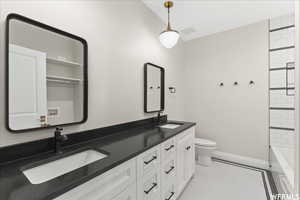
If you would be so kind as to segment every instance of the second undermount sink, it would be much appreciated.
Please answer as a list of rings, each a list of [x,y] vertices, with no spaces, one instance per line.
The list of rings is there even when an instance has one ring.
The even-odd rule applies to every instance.
[[[172,123],[167,123],[167,124],[159,126],[160,128],[173,129],[180,127],[182,124]]]
[[[84,166],[107,157],[107,155],[91,149],[83,151],[73,154],[69,156],[64,157],[45,164],[39,165],[39,166],[24,170],[23,171],[24,174],[32,184],[39,184],[55,178]]]

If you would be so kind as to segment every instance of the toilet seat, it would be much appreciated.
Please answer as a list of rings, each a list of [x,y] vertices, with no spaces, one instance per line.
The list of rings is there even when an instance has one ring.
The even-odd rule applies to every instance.
[[[210,140],[199,138],[195,138],[195,145],[199,146],[208,147],[216,147],[216,142]]]

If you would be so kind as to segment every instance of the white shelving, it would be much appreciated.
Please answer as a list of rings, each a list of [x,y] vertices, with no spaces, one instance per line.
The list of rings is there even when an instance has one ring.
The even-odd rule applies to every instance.
[[[81,83],[81,79],[72,78],[68,77],[57,76],[53,76],[47,75],[47,81],[52,82],[62,83],[69,84],[77,84]]]
[[[79,67],[82,65],[79,63],[70,61],[57,59],[55,58],[47,57],[47,59],[46,59],[48,63],[59,65],[61,65],[73,67]]]

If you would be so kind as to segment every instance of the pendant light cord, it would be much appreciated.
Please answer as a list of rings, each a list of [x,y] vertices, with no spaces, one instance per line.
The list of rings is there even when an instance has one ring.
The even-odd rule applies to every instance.
[[[168,5],[168,24],[167,29],[170,30],[171,30],[170,23],[170,7]]]

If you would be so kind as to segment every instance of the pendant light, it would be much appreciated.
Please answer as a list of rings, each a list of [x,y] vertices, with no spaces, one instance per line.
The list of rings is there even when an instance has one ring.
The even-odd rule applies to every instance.
[[[164,31],[159,35],[159,39],[163,46],[167,48],[171,48],[175,46],[179,38],[179,34],[178,31],[174,30],[171,29],[170,22],[170,8],[173,7],[174,3],[171,1],[167,1],[164,3],[164,7],[168,9],[168,20],[167,29]]]

